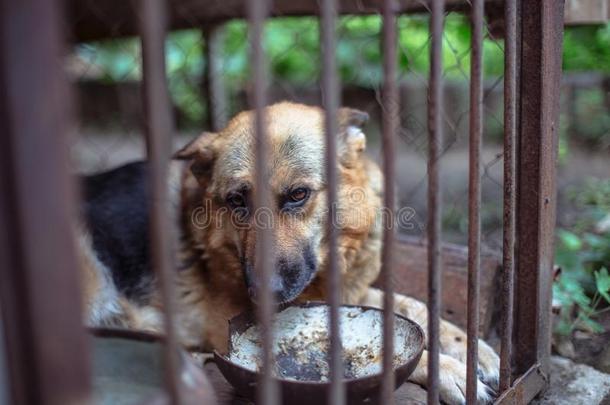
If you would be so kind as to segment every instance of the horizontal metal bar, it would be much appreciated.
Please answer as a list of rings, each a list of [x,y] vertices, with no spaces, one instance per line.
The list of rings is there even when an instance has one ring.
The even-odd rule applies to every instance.
[[[535,364],[519,378],[514,383],[512,387],[501,395],[494,403],[496,405],[521,404],[527,404],[537,396],[541,391],[545,390],[549,383],[549,378],[542,370],[539,364]]]
[[[136,35],[137,10],[133,8],[132,2],[121,0],[108,0],[101,2],[97,0],[70,0],[68,7],[72,21],[69,25],[72,29],[74,41],[78,42],[98,40],[103,38]],[[243,0],[208,0],[204,2],[197,0],[176,0],[169,2],[170,12],[170,29],[199,28],[204,24],[218,23],[226,20],[247,18],[246,5],[249,1]],[[284,16],[310,16],[320,14],[319,0],[275,0],[271,7],[269,16],[273,17]],[[378,14],[382,9],[384,0],[341,0],[338,5],[338,14],[352,14],[357,15]],[[396,7],[396,13],[425,13],[429,11],[426,1],[398,1]],[[469,9],[469,0],[446,0],[446,7],[448,11],[464,11]],[[490,5],[497,4],[497,0],[486,0]]]

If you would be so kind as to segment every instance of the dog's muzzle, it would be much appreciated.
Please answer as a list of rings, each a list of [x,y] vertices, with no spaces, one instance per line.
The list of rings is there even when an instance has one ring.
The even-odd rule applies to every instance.
[[[275,267],[270,279],[270,291],[274,298],[276,303],[280,304],[292,301],[298,297],[314,278],[316,271],[316,261],[312,249],[307,247],[302,254],[290,259],[282,258],[277,259]],[[256,274],[253,266],[246,259],[243,266],[244,279],[250,299],[256,303],[260,294],[260,275]]]

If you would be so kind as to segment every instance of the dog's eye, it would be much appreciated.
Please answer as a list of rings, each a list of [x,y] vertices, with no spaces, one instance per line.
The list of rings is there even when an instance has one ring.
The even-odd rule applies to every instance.
[[[234,193],[229,194],[226,199],[228,205],[233,209],[238,208],[242,208],[246,206],[246,201],[245,197],[242,193],[238,192],[234,192]]]
[[[290,192],[288,198],[289,202],[296,203],[302,202],[308,197],[310,192],[308,188],[302,187],[300,187],[295,189]]]

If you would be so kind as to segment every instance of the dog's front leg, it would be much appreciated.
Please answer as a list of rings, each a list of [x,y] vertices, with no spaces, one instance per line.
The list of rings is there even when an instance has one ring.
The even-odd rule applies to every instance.
[[[441,334],[440,338],[441,354],[439,358],[440,373],[439,380],[441,401],[450,404],[458,404],[465,403],[466,381],[466,334],[458,327],[446,321],[441,320],[440,330]],[[489,386],[496,386],[499,372],[499,359],[496,353],[483,341],[479,339],[479,372],[478,393],[479,401],[483,403],[488,402],[491,398],[494,391]],[[395,300],[394,311],[417,322],[426,334],[428,317],[426,305],[420,301],[395,293]],[[423,386],[427,386],[428,352],[425,350],[420,361],[410,380]],[[383,291],[374,288],[370,288],[359,304],[380,308],[383,306]]]
[[[457,404],[466,404],[466,365],[453,357],[443,354],[439,354],[439,395],[442,402],[450,405]],[[428,385],[428,351],[424,350],[421,358],[416,368],[409,378],[410,381],[425,387]],[[485,404],[491,402],[495,392],[485,384],[479,380],[477,386],[477,395],[479,404]]]

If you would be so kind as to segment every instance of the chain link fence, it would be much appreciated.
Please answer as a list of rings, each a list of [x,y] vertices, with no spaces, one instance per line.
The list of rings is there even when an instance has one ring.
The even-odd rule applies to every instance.
[[[119,36],[122,22],[111,23],[104,10],[97,10],[101,23],[108,24],[107,32],[116,36],[97,41],[78,43],[71,50],[66,67],[77,93],[78,135],[73,150],[77,170],[87,172],[99,171],[145,156],[142,127],[140,47],[138,38]],[[214,122],[220,125],[232,116],[247,107],[247,85],[250,72],[247,24],[244,20],[232,20],[211,25],[190,16],[186,8],[180,17],[188,17],[189,26],[201,28],[173,31],[167,38],[167,71],[178,131],[174,140],[177,147],[202,130],[210,130]],[[398,21],[399,35],[399,68],[401,115],[397,163],[399,203],[414,208],[413,223],[401,230],[413,235],[424,235],[426,212],[427,89],[430,37],[428,30],[428,13],[401,15]],[[443,44],[445,105],[443,110],[444,124],[443,180],[444,194],[443,223],[446,241],[464,244],[467,235],[468,118],[469,114],[468,87],[470,59],[470,26],[467,15],[450,11],[446,16]],[[321,105],[321,59],[319,35],[319,19],[315,17],[279,17],[266,22],[264,45],[268,56],[269,102],[287,100]],[[380,160],[381,77],[381,19],[379,15],[366,16],[348,15],[340,18],[337,25],[337,58],[342,86],[342,104],[368,111],[372,118],[367,128],[369,153],[375,160]],[[482,200],[482,232],[484,243],[493,250],[501,250],[502,206],[503,70],[503,39],[495,37],[496,23],[491,18],[486,30],[484,46],[484,130]],[[569,136],[609,143],[610,124],[608,80],[603,76],[577,75],[568,77],[563,90],[562,138],[560,148],[564,148]],[[579,180],[571,168],[560,169],[559,188],[561,197]],[[575,208],[568,197],[560,198],[559,221],[571,222]],[[590,171],[598,174],[608,167],[600,163]]]

